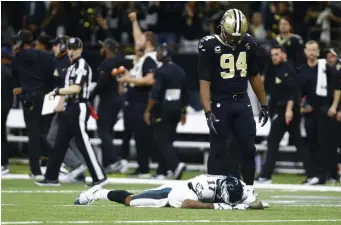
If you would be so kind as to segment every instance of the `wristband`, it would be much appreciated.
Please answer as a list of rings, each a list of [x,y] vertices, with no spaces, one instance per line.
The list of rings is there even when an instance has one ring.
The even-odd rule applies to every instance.
[[[60,95],[59,88],[56,88],[55,90],[55,94],[58,95]]]

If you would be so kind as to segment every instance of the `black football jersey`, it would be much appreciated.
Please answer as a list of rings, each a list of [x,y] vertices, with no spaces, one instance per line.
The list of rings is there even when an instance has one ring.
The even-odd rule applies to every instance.
[[[211,82],[211,86],[212,98],[222,99],[226,96],[247,91],[248,83],[248,79],[250,76],[254,76],[258,74],[258,68],[256,62],[256,43],[252,36],[248,34],[246,34],[240,43],[234,46],[230,46],[224,43],[218,35],[207,36],[201,39],[198,46],[199,52],[198,71],[200,80],[207,80]],[[206,70],[209,75],[200,75]]]

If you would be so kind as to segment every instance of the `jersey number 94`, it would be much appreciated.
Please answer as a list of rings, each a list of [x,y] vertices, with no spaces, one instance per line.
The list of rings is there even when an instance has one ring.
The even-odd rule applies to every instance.
[[[230,79],[234,77],[236,73],[235,68],[239,71],[240,71],[240,76],[242,77],[246,77],[247,73],[246,53],[245,51],[241,52],[240,52],[238,56],[237,60],[235,63],[235,58],[233,54],[222,54],[220,58],[220,65],[222,69],[227,70],[229,71],[227,72],[222,72],[220,73],[222,78],[225,79]]]

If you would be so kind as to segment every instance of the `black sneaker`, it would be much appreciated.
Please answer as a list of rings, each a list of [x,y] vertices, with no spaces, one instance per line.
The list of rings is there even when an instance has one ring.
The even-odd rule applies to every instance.
[[[5,175],[9,173],[8,165],[2,165],[1,168],[1,175]]]
[[[96,185],[99,185],[103,187],[105,185],[109,183],[109,180],[106,178],[103,179],[95,182],[93,182],[90,184],[86,184],[87,187],[92,187]]]
[[[54,186],[54,187],[56,186],[60,186],[60,182],[59,184],[58,180],[51,180],[45,179],[41,181],[35,181],[35,184],[39,186]]]
[[[260,184],[272,184],[272,179],[270,178],[260,177],[260,176],[254,179],[255,183]]]

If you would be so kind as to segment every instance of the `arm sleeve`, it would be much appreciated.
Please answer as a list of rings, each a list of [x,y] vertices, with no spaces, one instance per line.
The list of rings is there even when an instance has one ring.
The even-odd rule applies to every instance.
[[[151,95],[151,99],[158,100],[156,101],[161,101],[162,99],[163,88],[162,85],[162,76],[160,72],[156,71],[155,72],[154,77],[155,81],[152,88]]]
[[[20,83],[19,78],[19,74],[17,68],[16,61],[15,57],[14,60],[12,62],[12,67],[13,83],[13,88],[16,88],[21,86]]]
[[[189,97],[188,86],[187,81],[188,80],[184,79],[183,88],[182,86],[181,94],[182,106],[183,108],[187,106],[189,101]]]
[[[97,71],[97,84],[93,91],[92,91],[90,95],[89,100],[92,101],[104,86],[108,83],[109,79],[113,79],[114,78],[110,77],[110,70],[109,68],[105,68],[99,67]]]
[[[333,83],[334,89],[339,90],[341,90],[341,76],[333,76]]]
[[[271,88],[273,84],[274,75],[274,71],[272,70],[272,66],[270,61],[268,61],[267,66],[266,64],[265,68],[263,72],[264,80],[264,87],[267,94],[270,94]]]
[[[257,64],[257,58],[256,53],[257,47],[255,43],[253,43],[249,53],[249,59],[247,63],[247,66],[248,76],[255,76],[259,74],[259,70]]]
[[[327,76],[331,77],[329,78],[331,82],[332,86],[332,88],[337,90],[341,90],[341,74],[340,70],[335,69],[337,68],[331,67],[327,65],[326,68],[326,70]]]
[[[198,71],[198,76],[199,80],[202,80],[211,81],[211,76],[210,71],[211,67],[211,63],[209,55],[207,53],[201,52],[199,51],[198,59],[198,63],[197,67]]]
[[[290,66],[289,65],[290,75],[287,82],[288,87],[290,91],[290,95],[288,96],[288,100],[291,100],[295,102],[295,104],[300,104],[300,102],[296,102],[300,100],[300,87],[298,77],[295,70]]]
[[[304,62],[305,57],[304,52],[304,43],[303,39],[299,36],[297,36],[297,45],[295,58],[294,60],[295,66],[299,66],[303,64]]]
[[[154,72],[157,67],[157,66],[156,62],[151,58],[150,57],[146,58],[144,63],[143,64],[142,70],[143,76],[145,76],[149,73],[150,73]]]

